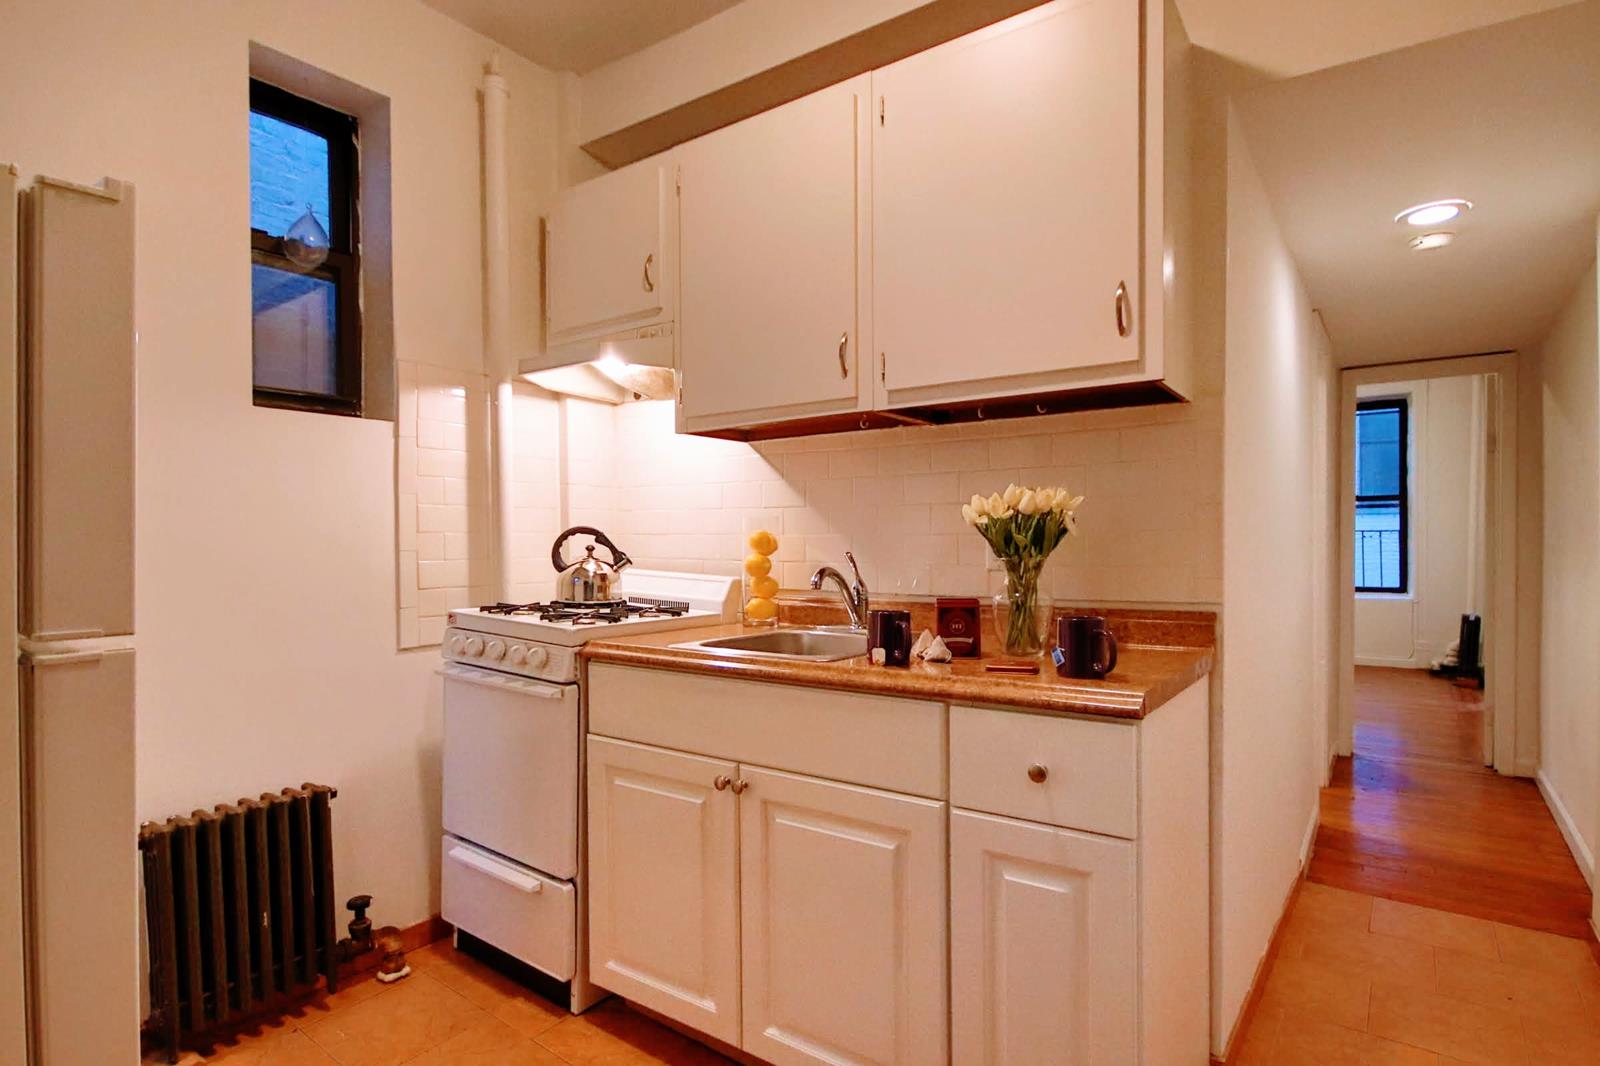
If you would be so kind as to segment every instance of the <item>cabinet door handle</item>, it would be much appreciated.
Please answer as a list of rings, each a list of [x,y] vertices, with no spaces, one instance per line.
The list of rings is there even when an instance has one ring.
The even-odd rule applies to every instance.
[[[731,786],[732,790],[736,795],[740,795],[750,787],[750,783],[741,779],[733,782]]]
[[[1048,776],[1048,768],[1040,764],[1033,764],[1028,769],[1027,774],[1030,781],[1037,783],[1041,783],[1045,782]]]
[[[727,790],[732,783],[731,779],[725,775],[719,775],[713,780],[714,788],[719,791]]]
[[[643,283],[645,291],[650,292],[655,292],[655,283],[652,277],[651,270],[653,263],[653,253],[649,253],[645,258],[643,266]]]
[[[1119,336],[1126,337],[1130,334],[1132,327],[1131,307],[1128,290],[1125,281],[1119,281],[1115,294],[1114,300],[1116,324]]]
[[[838,346],[838,357],[841,375],[841,378],[848,378],[848,368],[846,360],[846,354],[848,343],[848,333],[842,331]]]

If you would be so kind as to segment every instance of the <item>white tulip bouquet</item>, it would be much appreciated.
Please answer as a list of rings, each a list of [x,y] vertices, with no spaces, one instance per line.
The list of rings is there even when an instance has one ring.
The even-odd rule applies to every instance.
[[[1006,569],[1007,583],[1002,611],[997,611],[997,619],[1007,654],[1041,654],[1047,643],[1047,619],[1039,619],[1038,576],[1047,558],[1066,536],[1076,533],[1076,510],[1084,499],[1060,487],[1023,488],[1011,483],[1005,490],[986,497],[975,495],[961,507],[963,518],[981,534]]]

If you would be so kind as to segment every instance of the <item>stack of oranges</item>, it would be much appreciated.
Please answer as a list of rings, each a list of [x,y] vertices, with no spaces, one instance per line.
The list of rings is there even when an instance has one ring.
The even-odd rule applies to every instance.
[[[777,579],[771,576],[773,554],[778,549],[778,541],[770,531],[758,530],[749,535],[748,545],[752,552],[744,560],[744,570],[747,577],[747,588],[749,595],[744,608],[745,622],[771,624],[777,617],[776,595],[779,587]]]

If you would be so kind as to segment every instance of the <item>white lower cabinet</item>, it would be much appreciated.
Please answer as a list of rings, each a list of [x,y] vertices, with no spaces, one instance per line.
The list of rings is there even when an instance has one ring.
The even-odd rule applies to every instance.
[[[952,1051],[956,1064],[1061,1064],[1065,1066],[1118,1066],[1138,1061],[1138,962],[1135,846],[1131,842],[955,809],[951,815],[951,895]]]
[[[747,786],[739,800],[743,984],[743,1049],[773,1063],[938,1063],[946,1057],[945,940],[945,808],[943,803],[743,766],[739,776]]]
[[[726,784],[737,770],[735,764],[590,736],[588,743],[590,981],[731,1044],[739,1040],[739,964],[736,805]]]
[[[594,983],[773,1063],[890,1064],[921,1066],[947,1061],[945,814],[944,803],[593,736],[589,737],[590,978]]]

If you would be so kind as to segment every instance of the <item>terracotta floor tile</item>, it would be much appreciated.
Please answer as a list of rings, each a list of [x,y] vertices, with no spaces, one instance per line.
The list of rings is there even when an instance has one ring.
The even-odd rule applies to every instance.
[[[565,1066],[564,1061],[532,1040],[522,1036],[504,1023],[492,1018],[486,1018],[434,1048],[407,1062],[405,1066]]]
[[[1372,992],[1370,1032],[1380,1037],[1486,1066],[1524,1063],[1524,1039],[1521,1021],[1513,1011],[1470,1003],[1423,990],[1379,983]]]
[[[457,992],[470,1002],[488,1012],[526,1038],[533,1038],[571,1016],[569,1012],[471,957],[451,950],[450,954],[441,954],[426,972],[428,976]]]
[[[289,1015],[302,1028],[326,1016],[336,1010],[345,1009],[366,1001],[397,986],[378,982],[373,975],[369,974],[340,987],[338,991],[332,994],[322,993],[315,996]]]
[[[670,1066],[720,1066],[730,1060],[631,1010],[619,1000],[611,999],[583,1015],[569,1018],[538,1037],[538,1042],[573,1066],[641,1066],[645,1064],[666,1064]]]
[[[225,1064],[229,1066],[337,1066],[336,1061],[299,1030],[289,1030],[259,1037],[246,1037],[233,1045],[220,1048],[205,1060],[207,1064]]]
[[[1589,945],[1584,941],[1529,929],[1518,928],[1497,923],[1494,928],[1501,960],[1526,968],[1581,977],[1597,977],[1597,966]]]
[[[1524,1028],[1527,1036],[1529,1060],[1542,1066],[1593,1066],[1600,1061],[1600,1021],[1592,1013],[1585,1012],[1560,1018],[1525,1019]]]
[[[487,1017],[486,1013],[424,972],[411,975],[382,994],[304,1026],[307,1035],[343,1066],[397,1066],[459,1034]]]
[[[1494,923],[1485,920],[1381,898],[1374,901],[1371,928],[1373,932],[1472,954],[1491,959],[1499,959]]]
[[[1241,1035],[1233,1057],[1229,1061],[1229,1066],[1272,1066],[1272,1046],[1276,1038],[1283,1014],[1282,1010],[1259,1007],[1250,1020],[1249,1028]]]
[[[1302,958],[1280,957],[1273,965],[1263,990],[1261,1008],[1283,1012],[1285,1027],[1303,1020],[1331,1023],[1359,1031],[1367,1030],[1370,978]]]
[[[1362,1066],[1436,1066],[1441,1057],[1431,1051],[1386,1039],[1369,1033],[1362,1036]]]
[[[1511,1009],[1525,1017],[1563,1017],[1570,1014],[1585,1014],[1587,1010],[1578,981],[1574,977],[1525,968],[1439,948],[1437,991],[1444,995],[1480,1004]]]
[[[1374,897],[1308,881],[1302,884],[1290,917],[1291,922],[1323,926],[1328,925],[1365,931],[1369,930]]]
[[[1372,978],[1428,990],[1434,987],[1436,949],[1424,943],[1376,933],[1356,933],[1337,935],[1321,935],[1302,942],[1298,949],[1298,956],[1323,965]]]

